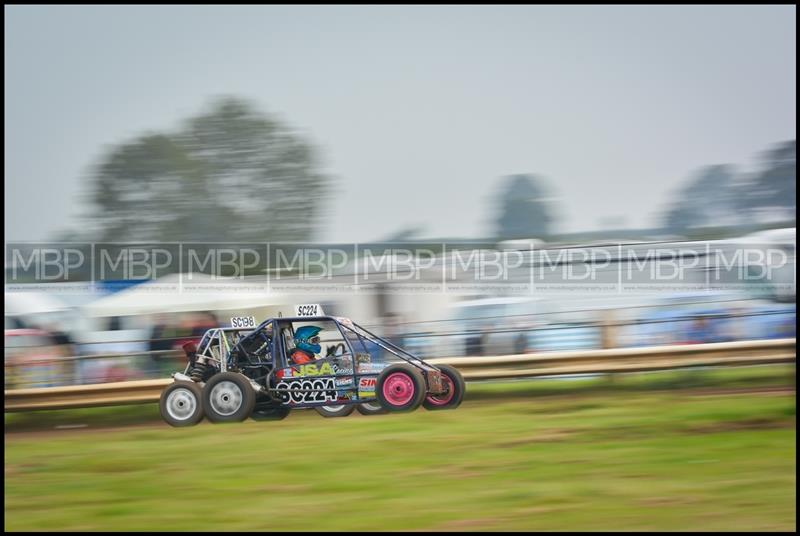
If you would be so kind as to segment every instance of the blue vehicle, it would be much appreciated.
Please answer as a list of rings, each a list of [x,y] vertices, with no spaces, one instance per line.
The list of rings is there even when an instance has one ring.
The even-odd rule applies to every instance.
[[[594,322],[564,322],[538,327],[528,332],[528,349],[536,352],[553,351],[572,351],[602,348],[602,336],[600,328]]]
[[[642,313],[625,331],[626,346],[642,346],[709,343],[791,337],[795,336],[796,305],[792,304],[756,303],[749,301],[732,301],[726,306],[710,306],[701,302],[674,304],[675,299],[687,299],[683,296],[666,301],[656,309]]]
[[[752,339],[767,339],[790,338],[796,337],[796,305],[792,304],[770,304],[752,308],[748,313],[748,319],[747,323]]]

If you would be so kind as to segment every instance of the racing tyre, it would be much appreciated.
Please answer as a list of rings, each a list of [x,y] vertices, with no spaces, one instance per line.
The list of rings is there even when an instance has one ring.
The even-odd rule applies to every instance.
[[[367,416],[387,413],[387,410],[383,408],[380,404],[380,402],[376,400],[376,401],[365,402],[360,404],[356,407],[357,411],[361,414]]]
[[[193,382],[185,381],[176,381],[168,386],[162,391],[159,404],[161,415],[165,422],[174,427],[193,426],[203,419],[202,391],[200,386]]]
[[[314,408],[318,413],[324,417],[328,418],[345,417],[351,414],[355,410],[355,406],[351,404],[346,405],[340,405],[318,406]]]
[[[255,405],[256,395],[248,379],[239,373],[226,372],[212,376],[203,389],[203,407],[209,420],[214,423],[231,422],[241,422],[251,416]]]
[[[261,407],[263,408],[256,407],[251,415],[251,419],[258,421],[273,421],[282,420],[286,418],[291,410],[287,407],[277,406],[271,407]]]
[[[465,383],[461,374],[453,367],[446,365],[439,365],[438,367],[442,374],[442,381],[449,388],[446,393],[439,395],[427,395],[422,405],[428,410],[433,410],[454,409],[460,405],[463,399],[465,391]]]
[[[421,405],[425,396],[425,382],[421,372],[412,366],[404,364],[396,364],[385,368],[377,378],[376,387],[376,393],[378,400],[383,408],[388,411],[397,412],[413,411]]]

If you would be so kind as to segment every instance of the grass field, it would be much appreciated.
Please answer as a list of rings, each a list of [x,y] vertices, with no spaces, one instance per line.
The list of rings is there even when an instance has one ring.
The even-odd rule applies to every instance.
[[[323,419],[314,412],[300,411],[279,422],[258,422],[177,429],[154,423],[121,428],[7,433],[10,429],[23,430],[31,416],[6,417],[5,456],[5,530],[21,530],[661,530],[796,530],[795,395],[791,389],[768,392],[730,392],[735,388],[788,384],[789,368],[774,367],[712,373],[633,376],[609,384],[595,381],[521,382],[468,386],[468,400],[456,411]],[[70,413],[72,419],[90,419],[89,410]],[[109,410],[96,410],[104,420]]]

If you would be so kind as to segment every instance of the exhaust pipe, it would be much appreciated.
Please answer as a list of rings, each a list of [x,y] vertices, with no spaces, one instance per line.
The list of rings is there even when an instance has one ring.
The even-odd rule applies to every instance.
[[[263,386],[251,379],[250,378],[250,383],[252,387],[256,393],[265,392],[266,390]]]
[[[193,382],[192,378],[182,373],[177,372],[172,374],[172,378],[176,381],[184,381]]]

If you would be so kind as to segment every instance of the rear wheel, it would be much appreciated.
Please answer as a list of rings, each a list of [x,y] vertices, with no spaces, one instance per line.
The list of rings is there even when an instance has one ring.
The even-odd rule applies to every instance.
[[[382,407],[378,401],[371,401],[359,404],[356,408],[359,413],[366,416],[381,414],[387,413],[387,410]]]
[[[290,412],[290,408],[283,406],[271,406],[259,407],[257,405],[250,417],[254,420],[261,421],[281,420],[286,418]]]
[[[388,411],[397,412],[413,411],[420,406],[425,396],[425,381],[420,371],[410,365],[402,364],[396,364],[385,368],[377,378],[376,387],[376,395],[382,407]]]
[[[203,389],[203,403],[208,419],[214,423],[231,422],[240,422],[252,415],[255,404],[256,395],[247,378],[241,374],[230,372],[213,375]]]
[[[443,383],[448,389],[445,393],[438,395],[427,395],[423,403],[424,407],[428,410],[454,409],[460,405],[463,399],[465,391],[465,383],[460,373],[453,367],[446,365],[438,365],[440,370]]]
[[[318,406],[314,408],[319,414],[326,418],[345,417],[351,414],[355,410],[355,406],[351,404],[346,405],[340,405]]]
[[[162,417],[169,425],[176,427],[191,426],[197,424],[203,417],[202,392],[200,386],[193,382],[185,381],[177,381],[163,389],[160,399],[159,406]]]

